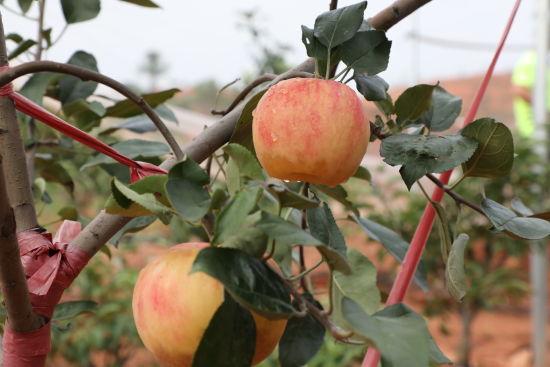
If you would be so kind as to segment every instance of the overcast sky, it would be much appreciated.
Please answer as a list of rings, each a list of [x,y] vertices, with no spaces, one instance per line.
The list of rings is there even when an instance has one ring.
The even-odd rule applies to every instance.
[[[273,39],[291,46],[292,50],[288,56],[290,61],[297,63],[305,58],[305,50],[301,42],[300,24],[312,26],[316,16],[327,9],[329,0],[199,0],[155,0],[163,8],[150,10],[117,0],[102,0],[102,11],[97,19],[71,25],[62,39],[45,57],[57,61],[66,61],[75,50],[80,49],[93,53],[99,61],[100,71],[119,80],[145,83],[138,70],[146,52],[152,49],[160,52],[170,68],[164,86],[184,85],[208,78],[214,78],[222,82],[230,81],[252,68],[250,38],[236,26],[240,11],[257,9],[261,15],[262,25]],[[422,35],[450,40],[496,45],[514,1],[510,0],[434,0],[419,11],[415,17],[403,21],[387,34],[394,41],[389,67],[383,76],[391,83],[411,83],[417,79],[442,79],[474,74],[484,71],[491,57],[492,47],[486,51],[444,47],[430,43],[412,41],[409,35],[413,29]],[[535,29],[535,0],[524,0],[509,39],[509,45],[528,45],[534,43]],[[36,24],[3,10],[5,33],[15,32],[29,36],[34,35]],[[64,22],[58,0],[47,0],[46,26],[53,27],[53,38],[62,29]],[[521,53],[513,47],[505,50],[497,71],[509,71]],[[391,0],[370,0],[365,15],[370,16],[389,4]],[[4,0],[13,8],[17,8],[17,0]],[[340,5],[347,5],[358,1],[340,1]]]

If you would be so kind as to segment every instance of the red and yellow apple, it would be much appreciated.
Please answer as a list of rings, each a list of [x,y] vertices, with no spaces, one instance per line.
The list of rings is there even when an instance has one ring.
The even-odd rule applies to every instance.
[[[215,313],[224,300],[224,286],[217,280],[205,273],[200,272],[189,274],[193,263],[200,250],[209,245],[205,243],[188,243],[175,246],[141,270],[134,290],[132,306],[135,323],[139,334],[145,346],[164,367],[190,367],[203,335]],[[256,327],[256,342],[253,360],[254,365],[268,357],[277,345],[286,327],[286,320],[271,320],[252,312]]]
[[[366,151],[370,136],[370,126],[367,117],[364,103],[353,90],[344,84],[335,81],[309,78],[295,78],[280,82],[271,88],[263,95],[253,113],[253,142],[256,153],[261,164],[270,176],[285,180],[306,182],[334,186],[345,181],[355,173]]]

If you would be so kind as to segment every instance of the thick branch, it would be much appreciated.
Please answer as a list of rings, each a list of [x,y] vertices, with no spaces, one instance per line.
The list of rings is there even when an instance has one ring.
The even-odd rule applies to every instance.
[[[37,227],[38,225],[33,199],[32,191],[27,169],[25,153],[16,116],[15,109],[12,101],[6,97],[0,97],[0,155],[10,158],[4,161],[4,173],[10,205],[13,208],[18,231],[21,231]],[[6,66],[8,62],[2,22],[0,17],[0,66]]]
[[[233,110],[239,103],[243,101],[252,90],[258,86],[268,81],[270,81],[276,78],[276,75],[267,73],[259,77],[253,81],[242,90],[228,107],[224,110],[219,111],[213,110],[210,112],[215,115],[225,115]]]
[[[329,10],[335,10],[338,6],[338,0],[331,0],[329,6]]]
[[[169,130],[154,110],[144,99],[133,92],[123,84],[100,73],[73,65],[54,62],[52,61],[33,61],[16,66],[0,73],[0,86],[5,85],[22,76],[29,74],[40,72],[52,72],[71,75],[79,78],[84,81],[91,80],[105,85],[110,87],[137,104],[142,111],[151,119],[168,144],[171,148],[178,160],[183,159],[183,152],[173,136]]]
[[[19,248],[16,237],[16,223],[13,211],[9,204],[6,189],[6,184],[4,179],[2,163],[2,157],[0,154],[0,283],[10,325],[15,331],[22,332],[35,330],[43,325],[43,321],[41,317],[34,313],[31,305],[26,281],[19,253]]]
[[[432,0],[397,0],[391,5],[380,12],[369,20],[371,26],[376,29],[386,31],[403,19],[424,5],[430,2]]]

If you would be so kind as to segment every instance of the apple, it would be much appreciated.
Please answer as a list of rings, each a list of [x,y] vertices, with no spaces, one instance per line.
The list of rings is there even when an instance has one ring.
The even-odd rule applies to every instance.
[[[164,367],[187,367],[192,365],[192,360],[204,333],[215,313],[224,300],[224,285],[205,273],[200,272],[189,274],[194,260],[201,249],[209,245],[206,243],[186,243],[175,246],[141,270],[134,289],[132,305],[135,323],[139,334],[145,346]],[[269,356],[278,343],[286,327],[286,320],[271,320],[252,312],[256,327],[256,341],[253,365],[257,364]]]
[[[367,117],[364,103],[353,90],[344,84],[330,80],[307,78],[295,78],[280,82],[272,87],[263,95],[253,113],[253,143],[259,161],[270,176],[289,181],[298,181],[335,186],[345,181],[355,173],[366,151],[370,136],[370,126]]]

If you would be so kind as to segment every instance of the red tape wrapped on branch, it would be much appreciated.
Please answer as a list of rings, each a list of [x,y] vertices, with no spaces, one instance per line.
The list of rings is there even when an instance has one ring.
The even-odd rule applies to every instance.
[[[387,300],[385,304],[390,305],[402,302],[411,283],[419,263],[428,238],[434,223],[436,213],[431,203],[427,203],[422,216],[414,234],[400,270],[393,285]],[[493,74],[495,66],[500,56],[520,5],[521,0],[516,0],[505,28],[491,62],[465,118],[463,126],[470,124],[474,119]],[[379,351],[370,347],[363,361],[362,367],[375,367],[379,365],[380,355]],[[444,195],[443,189],[436,187],[431,198],[433,202],[440,202]],[[443,184],[447,184],[452,174],[452,169],[441,174],[439,178]]]
[[[24,367],[43,366],[51,345],[51,325],[49,321],[64,291],[72,282],[88,262],[91,257],[84,251],[69,244],[78,235],[81,229],[81,223],[73,221],[64,221],[53,239],[50,233],[39,233],[33,229],[17,233],[20,250],[20,254],[28,284],[32,307],[36,313],[45,317],[48,323],[37,330],[26,333],[15,332],[8,324],[4,332],[3,340],[4,366],[15,367]]]
[[[0,96],[7,96],[13,101],[17,110],[35,119],[40,121],[71,138],[91,148],[112,158],[118,162],[130,168],[131,172],[131,181],[134,182],[146,176],[162,174],[167,174],[165,170],[155,165],[145,162],[135,161],[121,154],[111,147],[89,134],[71,125],[42,107],[13,90],[11,84],[7,84],[0,88]],[[9,66],[0,67],[0,71],[7,69]]]

